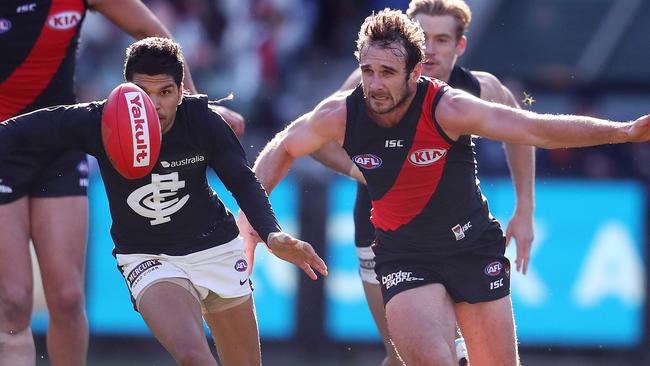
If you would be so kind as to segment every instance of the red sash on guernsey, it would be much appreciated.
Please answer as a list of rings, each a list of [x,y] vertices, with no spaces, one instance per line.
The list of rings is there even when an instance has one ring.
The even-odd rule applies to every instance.
[[[22,64],[5,80],[0,85],[0,94],[4,100],[0,104],[0,121],[11,118],[28,106],[42,93],[58,70],[67,52],[73,38],[78,32],[85,10],[85,6],[82,0],[53,0],[46,21],[38,38],[30,52]]]
[[[422,107],[422,113],[418,121],[414,141],[402,166],[399,175],[391,188],[381,199],[372,201],[371,220],[376,228],[386,231],[392,231],[409,222],[423,210],[435,192],[445,167],[447,152],[452,145],[439,134],[434,124],[434,120],[431,114],[433,102],[440,89],[447,85],[438,80],[431,80]]]

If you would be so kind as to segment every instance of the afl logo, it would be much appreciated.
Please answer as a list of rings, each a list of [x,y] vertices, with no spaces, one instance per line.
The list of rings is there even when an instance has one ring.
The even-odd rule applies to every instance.
[[[73,28],[79,24],[83,15],[77,11],[64,11],[51,15],[48,19],[48,26],[56,30],[67,30]]]
[[[2,34],[9,31],[12,27],[12,24],[10,20],[2,18],[0,18],[0,34]]]
[[[413,152],[409,155],[409,160],[413,165],[420,166],[426,166],[430,165],[443,158],[446,154],[447,150],[443,149],[421,149]]]
[[[356,164],[365,169],[370,170],[380,167],[382,164],[382,159],[372,154],[365,154],[361,155],[353,156],[353,160]]]
[[[497,261],[491,263],[486,266],[484,271],[486,275],[491,276],[498,276],[501,272],[502,266],[501,262]]]
[[[235,263],[234,268],[236,271],[243,272],[247,270],[248,268],[247,261],[243,259],[240,259]]]

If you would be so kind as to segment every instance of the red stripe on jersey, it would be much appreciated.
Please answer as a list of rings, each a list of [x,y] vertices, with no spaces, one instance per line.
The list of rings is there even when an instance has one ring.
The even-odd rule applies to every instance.
[[[392,231],[409,222],[423,210],[435,192],[445,166],[447,154],[451,144],[438,133],[431,114],[432,105],[439,90],[446,85],[438,80],[432,80],[427,91],[422,107],[422,112],[418,121],[413,143],[403,164],[396,180],[392,187],[381,199],[372,201],[371,220],[376,228],[386,231]]]
[[[30,104],[42,93],[58,70],[79,27],[85,11],[83,0],[60,0],[52,3],[45,23],[39,36],[27,57],[23,62],[4,82],[0,83],[0,94],[3,100],[0,106],[0,121],[13,117]]]

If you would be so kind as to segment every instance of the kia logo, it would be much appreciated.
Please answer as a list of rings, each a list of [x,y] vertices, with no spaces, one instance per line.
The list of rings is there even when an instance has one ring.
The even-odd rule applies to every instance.
[[[426,166],[430,165],[443,158],[446,154],[447,150],[443,149],[421,149],[413,152],[409,155],[409,161],[413,164],[417,166]]]
[[[360,155],[354,156],[352,160],[358,165],[363,168],[369,170],[377,168],[382,165],[382,159],[374,155],[370,154],[364,154]]]
[[[491,276],[497,276],[501,273],[502,266],[501,262],[497,261],[491,263],[486,266],[484,271],[486,275]]]
[[[73,28],[78,25],[81,20],[82,16],[81,12],[75,11],[65,11],[54,14],[48,18],[48,25],[52,28],[58,30],[67,30]]]

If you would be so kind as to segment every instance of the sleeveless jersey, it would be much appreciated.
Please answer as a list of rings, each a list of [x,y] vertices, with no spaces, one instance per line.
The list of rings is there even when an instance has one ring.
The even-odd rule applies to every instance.
[[[3,58],[0,62],[0,121],[37,109],[54,105],[76,103],[73,85],[76,53],[81,26],[87,7],[86,0],[2,0],[0,4],[0,54]]]
[[[429,253],[433,255],[452,254],[464,248],[463,244],[472,242],[492,221],[486,202],[478,186],[473,146],[470,136],[462,136],[456,141],[451,140],[438,125],[434,112],[440,98],[447,89],[447,84],[435,79],[421,78],[418,83],[416,94],[403,119],[393,127],[385,128],[378,125],[367,114],[361,85],[347,99],[347,118],[344,148],[363,173],[368,185],[369,194],[372,201],[371,220],[377,230],[378,248],[387,253]],[[463,73],[458,73],[456,78],[463,77]]]

